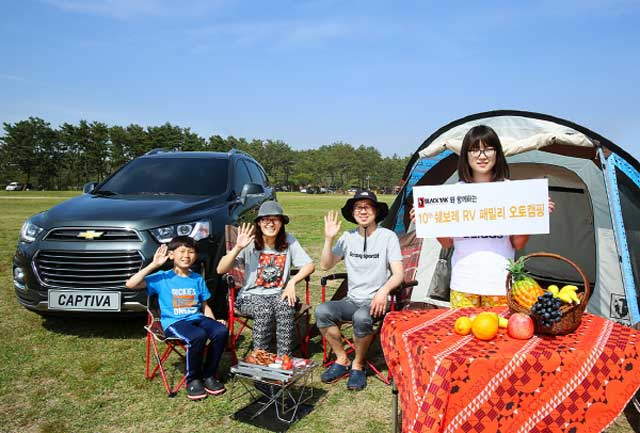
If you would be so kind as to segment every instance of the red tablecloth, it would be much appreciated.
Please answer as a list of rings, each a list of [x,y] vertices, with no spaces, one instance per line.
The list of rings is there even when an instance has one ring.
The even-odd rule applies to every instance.
[[[593,315],[585,314],[579,327],[574,333],[564,336],[518,340],[510,338],[502,328],[494,340],[482,341],[471,336],[459,336],[453,332],[454,321],[460,316],[479,313],[480,309],[439,310],[391,312],[385,319],[381,335],[382,345],[389,368],[398,386],[402,411],[402,424],[404,432],[560,432],[564,433],[601,432],[618,416],[640,385],[640,333],[631,329]],[[506,307],[496,307],[491,310],[507,316]]]

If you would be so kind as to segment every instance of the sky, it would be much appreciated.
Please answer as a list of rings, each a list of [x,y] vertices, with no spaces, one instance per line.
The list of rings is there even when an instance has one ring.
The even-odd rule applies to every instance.
[[[76,124],[82,119],[124,126],[133,123],[147,127],[168,123],[190,128],[205,138],[213,135],[282,140],[298,151],[338,142],[376,147],[384,156],[412,154],[429,135],[445,124],[470,114],[497,109],[515,109],[545,113],[566,119],[592,129],[640,159],[640,0],[441,1],[313,0],[280,1],[198,0],[0,0],[0,122],[13,123],[36,115],[56,127],[64,122]]]

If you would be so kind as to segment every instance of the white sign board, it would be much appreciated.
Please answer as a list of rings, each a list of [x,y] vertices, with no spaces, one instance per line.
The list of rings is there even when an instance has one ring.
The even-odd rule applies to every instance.
[[[417,236],[424,238],[478,236],[524,234],[549,234],[548,193],[548,179],[529,180],[442,185],[434,186],[417,186],[413,188],[416,229]]]

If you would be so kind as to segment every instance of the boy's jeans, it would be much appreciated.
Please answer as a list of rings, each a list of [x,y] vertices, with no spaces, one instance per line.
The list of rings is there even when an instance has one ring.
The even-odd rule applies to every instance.
[[[186,366],[187,382],[196,379],[201,379],[214,376],[216,372],[228,338],[228,329],[222,324],[212,319],[202,315],[200,318],[192,320],[181,320],[170,325],[165,331],[165,335],[177,337],[183,340],[187,343],[186,357]],[[203,363],[203,353],[207,340],[211,340],[206,358]]]

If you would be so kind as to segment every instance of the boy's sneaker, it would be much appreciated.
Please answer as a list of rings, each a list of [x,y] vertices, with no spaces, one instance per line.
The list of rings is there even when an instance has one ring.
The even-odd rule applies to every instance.
[[[362,370],[351,369],[349,374],[349,378],[347,384],[347,389],[352,390],[359,391],[364,389],[367,385],[366,373],[364,369]]]
[[[223,394],[226,390],[225,386],[220,382],[213,377],[208,377],[203,380],[204,386],[204,390],[209,394],[214,395],[218,395]]]
[[[199,400],[207,397],[207,393],[201,381],[197,379],[193,379],[187,383],[187,397],[191,400]]]

